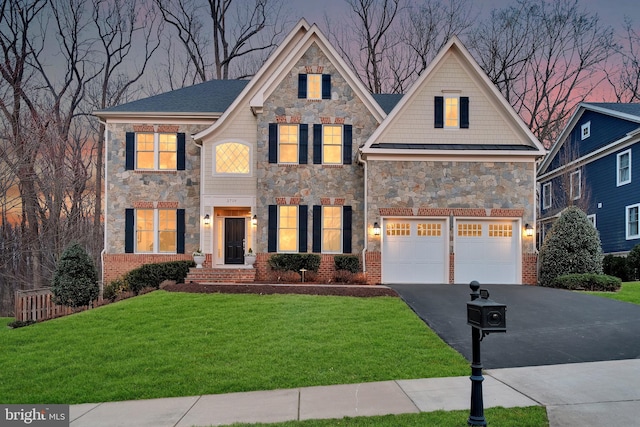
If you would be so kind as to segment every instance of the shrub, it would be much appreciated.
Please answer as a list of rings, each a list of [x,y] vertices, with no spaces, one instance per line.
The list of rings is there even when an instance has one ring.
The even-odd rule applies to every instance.
[[[126,276],[121,278],[116,279],[104,286],[103,293],[103,298],[107,300],[114,301],[119,297],[126,293],[130,291],[129,286],[126,280]]]
[[[129,289],[137,295],[145,288],[149,288],[158,289],[161,283],[165,280],[174,280],[178,283],[183,283],[189,269],[196,264],[192,261],[173,261],[173,262],[146,264],[127,273],[124,279],[128,284]]]
[[[640,244],[634,246],[627,257],[627,265],[629,269],[630,273],[630,280],[634,280],[640,277]]]
[[[593,291],[614,292],[620,289],[621,285],[621,281],[620,278],[603,274],[572,274],[559,276],[554,279],[550,287],[572,290],[584,290]]]
[[[357,273],[359,270],[359,258],[354,255],[336,255],[334,258],[334,262],[336,271],[344,270],[353,273]]]
[[[98,298],[99,293],[98,276],[97,270],[93,261],[84,249],[77,243],[73,243],[66,248],[57,264],[55,272],[53,277],[51,289],[54,303],[74,308],[88,305],[93,301]]]
[[[626,257],[610,255],[606,255],[603,260],[603,273],[609,275],[614,276],[620,278],[624,282],[633,280],[633,273],[630,267]]]
[[[268,273],[268,280],[275,283],[294,283],[301,282],[301,278],[300,274],[293,271],[279,271],[275,270],[277,271],[272,271]]]
[[[560,275],[585,273],[602,274],[602,265],[603,257],[600,239],[598,233],[583,211],[573,206],[564,210],[560,217],[555,221],[540,250],[540,264],[539,285],[544,286],[551,286],[554,279]]]
[[[273,270],[280,271],[291,271],[298,272],[303,268],[309,271],[317,272],[320,266],[321,258],[318,254],[274,254],[269,259],[268,263]]]
[[[36,321],[31,319],[24,321],[16,320],[7,324],[8,327],[14,329],[28,326],[36,323]]]

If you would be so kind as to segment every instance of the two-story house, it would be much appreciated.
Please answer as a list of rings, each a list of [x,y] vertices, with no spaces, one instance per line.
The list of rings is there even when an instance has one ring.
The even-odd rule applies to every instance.
[[[607,254],[625,254],[640,242],[639,213],[640,209],[640,165],[633,163],[633,158],[640,155],[640,104],[620,103],[580,103],[576,110],[539,168],[539,222],[540,242],[562,210],[570,205],[576,205],[586,212],[600,234],[603,252]]]
[[[107,125],[104,280],[108,281],[140,264],[186,258],[199,247],[206,253],[205,269],[223,271],[225,280],[267,280],[267,259],[274,253],[321,253],[321,279],[330,280],[335,254],[357,254],[369,283],[459,283],[477,280],[486,283],[535,283],[535,240],[526,233],[535,223],[535,161],[546,152],[457,39],[453,37],[406,95],[372,95],[316,26],[301,20],[250,81],[212,81],[96,112]],[[254,269],[242,264],[249,247],[259,256]]]

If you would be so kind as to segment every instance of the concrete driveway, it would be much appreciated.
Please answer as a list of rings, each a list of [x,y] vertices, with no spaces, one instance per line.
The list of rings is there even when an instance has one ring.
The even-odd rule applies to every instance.
[[[489,290],[491,300],[506,304],[507,332],[488,335],[481,343],[481,354],[484,368],[489,369],[587,362],[605,361],[640,358],[640,306],[575,292],[534,286],[504,285],[480,285]],[[470,289],[468,285],[411,284],[390,285],[403,299],[440,337],[469,360],[471,360],[471,327],[466,324],[466,302],[470,300]]]

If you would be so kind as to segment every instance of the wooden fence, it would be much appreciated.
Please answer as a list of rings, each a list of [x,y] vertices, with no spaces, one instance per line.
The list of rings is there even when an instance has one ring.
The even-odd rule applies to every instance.
[[[86,306],[73,309],[69,307],[54,304],[53,300],[53,296],[49,288],[43,288],[34,290],[17,290],[15,296],[15,318],[19,321],[26,321],[30,320],[39,321],[46,320],[71,314],[75,312],[82,311],[91,308],[91,306]]]

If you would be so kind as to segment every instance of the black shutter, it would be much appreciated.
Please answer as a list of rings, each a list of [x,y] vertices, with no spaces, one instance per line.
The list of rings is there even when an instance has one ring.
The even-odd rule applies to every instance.
[[[434,99],[434,128],[444,128],[444,98],[440,96],[436,96]]]
[[[460,128],[469,128],[469,97],[460,97]]]
[[[134,217],[135,213],[134,209],[125,209],[125,253],[134,253],[134,225],[135,221]]]
[[[298,242],[298,248],[299,252],[309,252],[307,247],[308,243],[307,233],[308,225],[308,205],[298,205],[298,214],[299,224],[298,231],[299,229]]]
[[[322,74],[322,89],[321,87],[322,93],[322,99],[331,99],[331,75],[329,74]]]
[[[308,164],[308,124],[299,124],[299,164]]]
[[[135,133],[131,132],[126,132],[125,162],[125,170],[135,170]]]
[[[177,237],[176,252],[179,254],[185,254],[185,238],[186,228],[185,213],[185,209],[177,209],[176,213]]]
[[[313,231],[312,252],[317,253],[321,253],[322,239],[322,206],[318,205],[313,205]]]
[[[268,208],[268,252],[276,252],[277,250],[277,205],[269,205]]]
[[[313,124],[313,164],[322,164],[322,124]]]
[[[343,130],[343,164],[352,164],[352,125],[344,125]]]
[[[305,74],[299,74],[298,77],[298,97],[299,99],[303,99],[307,98],[307,75]]]
[[[277,145],[278,137],[278,125],[275,123],[269,123],[268,151],[268,157],[269,163],[277,163],[278,143]]]
[[[177,170],[185,170],[186,166],[186,142],[185,133],[177,133]]]
[[[343,253],[347,254],[352,253],[352,206],[343,206]]]

